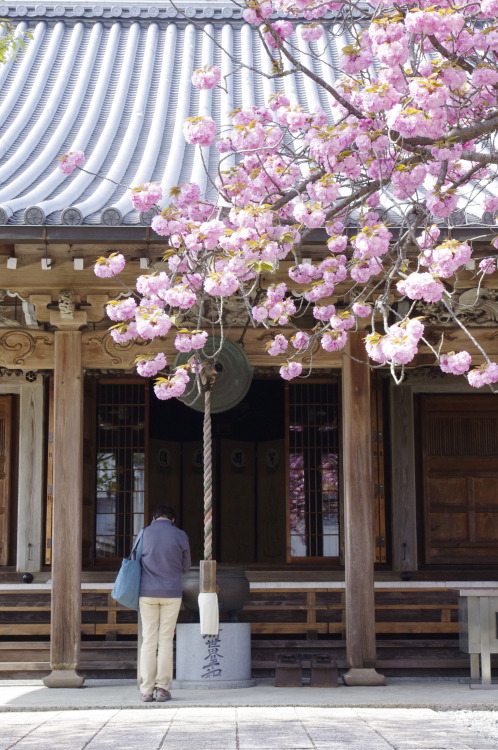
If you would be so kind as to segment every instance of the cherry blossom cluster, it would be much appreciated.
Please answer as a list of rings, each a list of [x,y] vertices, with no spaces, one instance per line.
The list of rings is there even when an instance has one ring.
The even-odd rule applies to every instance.
[[[83,151],[78,150],[76,151],[72,151],[63,155],[64,156],[59,157],[59,168],[61,172],[67,175],[72,174],[75,169],[81,167],[85,160],[85,156]]]
[[[221,70],[216,66],[207,66],[204,68],[195,70],[192,76],[192,84],[199,89],[212,89],[219,83],[221,76]]]
[[[416,356],[419,342],[424,332],[424,326],[418,318],[413,318],[400,323],[389,326],[383,336],[378,333],[368,334],[366,338],[366,349],[371,359],[376,362],[382,364],[404,365],[410,362]]]
[[[275,77],[285,76],[266,103],[235,110],[221,128],[207,115],[189,117],[183,126],[186,143],[202,149],[205,163],[218,157],[217,200],[204,200],[198,184],[179,185],[166,197],[155,182],[132,188],[130,196],[135,210],[159,209],[151,228],[168,243],[161,271],[137,279],[137,295],[114,302],[107,307],[115,341],[173,336],[177,351],[192,353],[194,369],[208,336],[204,311],[209,302],[222,320],[224,300],[234,298],[247,313],[249,324],[266,327],[268,356],[280,359],[280,375],[287,380],[302,374],[302,353],[314,351],[338,352],[346,347],[349,333],[367,325],[366,353],[374,365],[401,368],[415,360],[425,326],[417,316],[416,303],[447,305],[451,316],[454,280],[472,272],[475,285],[497,270],[498,238],[493,231],[462,240],[455,225],[462,209],[478,204],[493,215],[498,211],[493,185],[496,168],[498,58],[498,0],[465,3],[461,0],[408,0],[393,7],[385,0],[330,2],[319,0],[245,0],[242,14],[270,53]],[[486,363],[469,372],[472,357],[467,351],[445,354],[434,348],[435,361],[445,373],[466,374],[472,386],[492,385],[498,367],[482,354]],[[286,66],[320,86],[323,94],[308,111],[301,107],[285,84]],[[327,49],[333,32],[331,15],[348,29],[350,43],[343,48],[332,75],[318,75],[329,66]],[[161,398],[177,395],[188,381],[188,366],[157,382]],[[199,89],[212,89],[221,82],[221,69],[216,64],[193,71],[192,84]],[[121,271],[125,261],[121,253],[97,261],[95,272],[104,279]],[[76,151],[61,158],[61,169],[69,174],[84,156]],[[322,232],[321,255],[307,258],[306,247]],[[411,307],[407,318],[398,313],[396,304],[403,297]],[[363,20],[361,26],[350,22],[355,7]],[[154,359],[140,364],[149,373]],[[480,242],[477,255],[472,240]]]

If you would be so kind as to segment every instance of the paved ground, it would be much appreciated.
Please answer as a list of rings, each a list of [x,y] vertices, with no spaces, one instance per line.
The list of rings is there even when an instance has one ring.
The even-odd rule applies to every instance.
[[[478,728],[466,728],[455,713],[438,713],[430,709],[386,708],[330,708],[310,706],[264,707],[176,707],[173,702],[156,710],[111,709],[23,712],[8,712],[0,715],[0,750],[138,750],[277,750],[489,750],[498,748],[498,731],[495,739],[480,732]]]
[[[140,704],[135,681],[88,681],[82,689],[48,689],[39,681],[0,680],[0,750],[154,750],[376,750],[489,750],[498,748],[498,689],[476,690],[461,680],[390,680],[385,687],[340,687],[333,689],[303,688],[275,688],[270,681],[261,681],[253,688],[234,690],[175,690],[171,702],[164,704]]]
[[[272,680],[260,680],[255,687],[240,689],[172,689],[173,699],[168,708],[266,706],[387,707],[406,707],[447,709],[498,709],[498,685],[488,690],[471,689],[465,680],[449,679],[434,680],[426,679],[416,680],[387,678],[385,687],[347,687],[343,684],[336,688],[312,688],[308,685],[297,688],[275,688]],[[11,711],[113,708],[162,709],[158,704],[141,704],[135,681],[131,680],[89,680],[79,689],[51,689],[44,687],[41,680],[24,681],[0,680],[0,712]]]

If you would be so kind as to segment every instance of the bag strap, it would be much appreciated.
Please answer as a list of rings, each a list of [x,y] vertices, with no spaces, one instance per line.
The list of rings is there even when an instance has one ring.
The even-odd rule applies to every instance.
[[[141,559],[143,542],[143,535],[144,529],[142,529],[136,539],[130,554],[130,559],[134,559],[139,561]]]

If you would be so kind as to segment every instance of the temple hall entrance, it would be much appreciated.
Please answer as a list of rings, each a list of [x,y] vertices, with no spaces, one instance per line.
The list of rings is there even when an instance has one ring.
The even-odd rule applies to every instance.
[[[283,382],[254,380],[244,399],[232,409],[212,415],[213,463],[214,556],[221,563],[240,563],[283,564],[286,560],[286,526],[285,395]],[[203,460],[202,447],[203,415],[177,400],[159,401],[151,392],[149,412],[149,509],[158,504],[171,504],[177,511],[178,523],[189,535],[194,563],[203,558]]]

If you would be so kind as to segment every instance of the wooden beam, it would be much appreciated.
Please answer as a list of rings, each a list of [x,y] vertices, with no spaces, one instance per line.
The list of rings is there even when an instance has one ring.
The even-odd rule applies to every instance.
[[[164,351],[172,364],[177,353],[173,345],[174,335],[165,340],[159,339],[151,341],[133,341],[122,344],[115,343],[107,329],[91,331],[87,330],[82,332],[82,365],[84,369],[133,369],[136,356]],[[54,332],[28,329],[0,329],[0,366],[10,369],[53,369],[55,360],[54,353]],[[280,366],[285,358],[272,358],[265,352],[265,344],[275,334],[263,328],[247,330],[244,339],[244,350],[253,366],[262,367],[271,367]],[[311,366],[315,368],[341,368],[342,356],[341,352],[329,353],[318,347],[312,355],[306,354],[301,360],[305,368]],[[236,343],[240,338],[243,328],[231,328],[226,336]],[[289,328],[277,331],[290,335],[294,330]]]
[[[81,616],[82,509],[83,431],[83,400],[81,352],[81,333],[77,331],[56,331],[55,336],[54,386],[54,469],[53,492],[52,581],[51,628],[51,674],[43,680],[47,687],[80,687],[84,680],[76,671],[79,665]]]
[[[373,572],[374,548],[372,454],[371,407],[370,401],[371,375],[369,368],[361,362],[365,357],[362,334],[358,332],[350,335],[343,363],[342,390],[343,434],[343,461],[345,565],[346,625],[346,647],[349,672],[343,677],[348,685],[372,685],[383,684],[383,677],[376,672],[374,577]]]
[[[83,354],[83,369],[101,368],[132,369],[137,356],[164,352],[168,358],[168,362],[172,365],[177,352],[173,346],[174,336],[168,336],[167,340],[157,339],[150,341],[131,341],[124,344],[116,344],[107,331],[84,331],[82,335]],[[263,328],[257,328],[246,331],[244,338],[244,350],[252,366],[265,367],[281,366],[286,357],[272,357],[267,354],[265,348],[266,343],[271,340],[277,331],[269,331]],[[305,368],[311,366],[315,368],[341,368],[342,352],[329,353],[319,348],[311,354],[306,354],[301,360]],[[235,342],[239,341],[243,328],[232,328],[227,331],[227,338]],[[278,329],[279,333],[291,335],[294,329]]]

